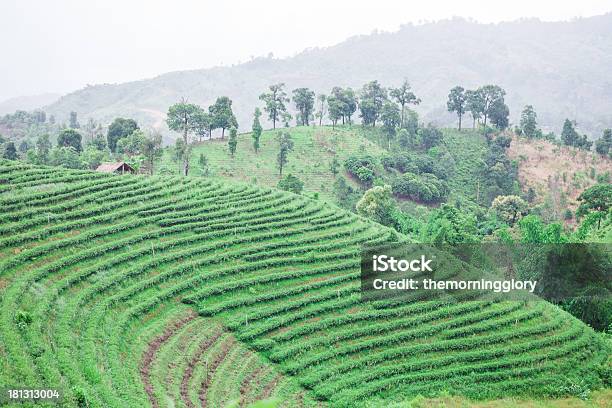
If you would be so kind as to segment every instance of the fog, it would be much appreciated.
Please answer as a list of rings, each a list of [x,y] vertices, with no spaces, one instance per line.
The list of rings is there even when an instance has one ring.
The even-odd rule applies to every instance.
[[[66,93],[89,84],[114,83],[151,77],[164,72],[234,64],[271,53],[280,57],[292,55],[308,47],[332,45],[354,35],[371,33],[375,29],[389,31],[398,29],[401,24],[438,20],[458,16],[489,23],[535,17],[547,21],[558,21],[601,14],[612,10],[612,0],[550,1],[516,0],[511,2],[471,1],[442,1],[414,2],[391,0],[364,1],[348,0],[313,0],[305,2],[275,0],[254,2],[246,0],[219,1],[155,0],[142,1],[108,0],[101,1],[67,0],[3,0],[0,4],[0,48],[3,52],[0,67],[0,99],[47,92]]]

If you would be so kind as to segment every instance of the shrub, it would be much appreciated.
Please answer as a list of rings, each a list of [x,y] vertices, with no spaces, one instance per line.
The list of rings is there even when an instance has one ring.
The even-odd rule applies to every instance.
[[[277,187],[283,190],[292,192],[296,194],[300,194],[302,192],[304,184],[301,180],[292,174],[288,174],[287,176],[280,180]]]

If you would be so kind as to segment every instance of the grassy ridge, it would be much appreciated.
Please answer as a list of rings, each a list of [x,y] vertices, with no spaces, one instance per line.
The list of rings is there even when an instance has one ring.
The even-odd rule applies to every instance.
[[[278,131],[289,131],[294,142],[294,149],[289,155],[288,165],[284,170],[285,175],[291,173],[304,181],[304,190],[306,194],[318,193],[322,199],[333,202],[332,189],[334,177],[330,169],[332,160],[335,156],[341,165],[347,157],[353,154],[370,154],[376,156],[380,155],[385,151],[375,143],[362,136],[356,131],[359,126],[331,128],[332,127],[296,127],[295,128],[263,131],[260,141],[260,151],[256,154],[252,146],[252,138],[250,133],[238,134],[238,143],[235,158],[230,158],[227,140],[214,139],[196,144],[192,151],[191,164],[193,169],[192,174],[196,176],[203,174],[196,164],[201,153],[206,156],[212,175],[218,178],[234,180],[267,187],[275,187],[280,179],[277,166],[278,143],[275,138]],[[166,152],[161,164],[173,173],[178,174],[178,165],[172,162],[170,153]]]
[[[434,300],[407,304],[361,303],[359,293],[360,244],[398,239],[396,233],[326,204],[275,190],[195,178],[116,176],[79,171],[42,168],[4,161],[0,163],[0,232],[0,386],[59,386],[66,394],[67,406],[131,407],[154,406],[217,406],[233,401],[244,404],[273,396],[288,406],[360,406],[452,391],[473,398],[495,398],[514,395],[545,396],[565,394],[600,385],[598,371],[610,353],[601,338],[579,321],[551,305],[477,300],[456,304]]]

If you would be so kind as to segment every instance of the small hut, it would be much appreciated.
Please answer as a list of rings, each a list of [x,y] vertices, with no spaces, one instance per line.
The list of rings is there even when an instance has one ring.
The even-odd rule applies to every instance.
[[[128,164],[124,162],[118,162],[110,163],[108,162],[100,164],[97,168],[96,171],[105,173],[124,174],[128,173],[133,174],[135,173],[135,169]]]

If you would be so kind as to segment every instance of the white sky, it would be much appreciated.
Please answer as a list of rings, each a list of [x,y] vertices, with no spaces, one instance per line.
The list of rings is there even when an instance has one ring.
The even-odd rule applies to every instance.
[[[89,84],[122,82],[150,77],[169,71],[228,65],[273,52],[275,56],[290,56],[308,47],[333,45],[353,35],[370,33],[375,29],[390,31],[397,30],[402,23],[439,20],[459,16],[486,22],[508,21],[526,17],[537,17],[548,22],[602,14],[612,10],[612,0],[517,0],[502,2],[491,0],[432,0],[419,2],[406,0],[259,0],[0,0],[0,100],[15,96],[51,92],[66,93]]]

